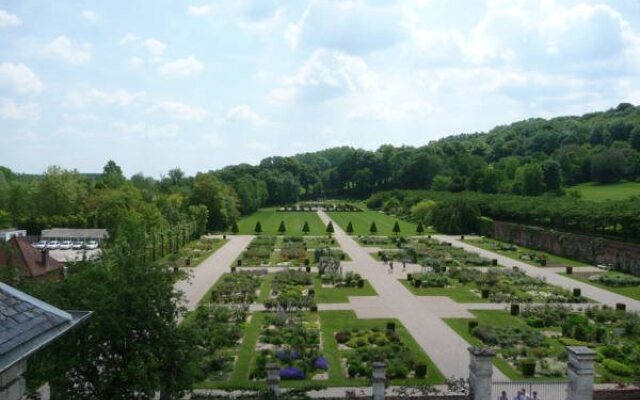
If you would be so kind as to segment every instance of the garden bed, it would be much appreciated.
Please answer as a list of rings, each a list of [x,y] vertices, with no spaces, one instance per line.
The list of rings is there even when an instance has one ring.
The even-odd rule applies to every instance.
[[[534,266],[541,267],[563,267],[567,266],[576,267],[584,267],[588,264],[554,255],[547,252],[529,249],[524,247],[484,237],[481,238],[466,238],[463,242],[480,248],[500,254],[518,261],[521,261]]]
[[[590,307],[582,312],[575,312],[564,306],[547,305],[545,306],[525,306],[517,316],[501,311],[471,311],[477,316],[476,320],[453,319],[445,321],[471,344],[489,346],[498,353],[494,364],[511,379],[556,379],[567,375],[567,355],[565,347],[578,345],[591,347],[597,352],[596,377],[597,382],[628,382],[640,378],[640,317],[636,314],[606,308]]]
[[[606,272],[584,273],[578,271],[571,274],[563,274],[564,276],[619,294],[640,301],[640,278],[633,275],[620,272]]]

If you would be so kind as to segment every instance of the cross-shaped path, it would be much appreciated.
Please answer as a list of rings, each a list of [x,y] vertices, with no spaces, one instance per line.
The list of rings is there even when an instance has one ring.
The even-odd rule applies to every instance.
[[[333,221],[336,239],[352,260],[348,268],[357,272],[369,281],[378,294],[378,297],[350,297],[350,301],[359,317],[375,318],[380,317],[397,318],[404,326],[445,376],[450,377],[468,377],[469,356],[467,349],[470,345],[463,339],[441,319],[442,315],[436,312],[439,300],[431,297],[421,297],[415,296],[394,277],[390,275],[386,266],[381,262],[376,261]],[[494,367],[493,375],[496,380],[505,381],[509,379],[500,371]],[[332,220],[324,211],[318,211],[318,215],[325,224]],[[506,305],[491,305],[501,310]],[[481,307],[490,307],[486,305],[477,305]]]

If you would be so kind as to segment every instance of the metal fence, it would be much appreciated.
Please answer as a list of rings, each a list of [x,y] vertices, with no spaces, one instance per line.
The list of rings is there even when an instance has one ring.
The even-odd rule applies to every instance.
[[[496,400],[499,399],[503,391],[506,393],[508,399],[510,400],[514,399],[520,390],[524,389],[528,398],[534,398],[532,393],[536,392],[537,396],[536,399],[543,400],[566,400],[568,391],[568,381],[555,381],[535,382],[527,381],[525,382],[512,381],[508,382],[492,382],[492,400]]]

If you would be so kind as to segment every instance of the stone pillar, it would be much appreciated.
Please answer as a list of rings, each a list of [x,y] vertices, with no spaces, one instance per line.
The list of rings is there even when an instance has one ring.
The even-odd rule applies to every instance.
[[[495,355],[495,352],[488,348],[469,347],[468,350],[470,355],[469,374],[469,381],[472,398],[474,400],[491,400],[492,390],[492,377],[493,369],[492,362]]]
[[[594,363],[596,358],[596,354],[593,350],[583,346],[568,346],[568,393],[567,400],[592,400],[594,387]]]
[[[17,400],[22,399],[26,389],[24,378],[22,376],[26,371],[26,367],[27,365],[25,359],[24,361],[19,362],[3,372],[0,376],[0,399],[7,400]]]
[[[267,380],[267,386],[269,391],[275,394],[276,398],[279,394],[279,384],[280,380],[279,369],[278,364],[271,363],[266,365],[267,377],[266,382]]]
[[[386,364],[383,362],[372,362],[372,383],[373,385],[372,390],[373,400],[385,400],[386,371]]]

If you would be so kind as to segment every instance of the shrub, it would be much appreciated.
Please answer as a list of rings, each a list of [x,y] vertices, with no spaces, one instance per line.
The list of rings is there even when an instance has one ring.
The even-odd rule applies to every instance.
[[[528,377],[534,377],[536,368],[536,364],[535,360],[531,359],[524,359],[520,361],[520,369],[522,373],[523,376]]]
[[[387,322],[386,326],[386,330],[389,332],[395,332],[396,328],[396,326],[395,322]]]
[[[300,369],[296,367],[288,367],[281,369],[279,374],[281,379],[286,380],[300,380],[305,379],[305,373]]]
[[[626,365],[612,359],[605,359],[602,363],[605,368],[610,372],[616,375],[621,376],[631,376],[633,373],[632,369]]]
[[[580,297],[581,295],[581,289],[579,288],[574,288],[573,291],[573,296],[576,297]]]
[[[415,365],[414,373],[416,378],[422,378],[426,377],[427,373],[427,368],[426,364],[422,363],[419,363]]]
[[[471,320],[469,321],[468,322],[468,331],[471,332],[472,332],[472,330],[478,326],[479,322],[476,320]]]
[[[348,342],[350,340],[351,336],[351,334],[347,331],[337,331],[335,335],[336,342],[340,344],[344,344]]]
[[[318,357],[314,363],[314,367],[315,369],[326,370],[328,369],[328,364],[327,360],[323,357]]]
[[[359,288],[363,288],[364,286],[364,280],[362,279],[358,279],[357,282],[357,287]]]
[[[518,304],[511,304],[510,311],[511,315],[515,316],[519,315],[520,311],[520,305]]]

